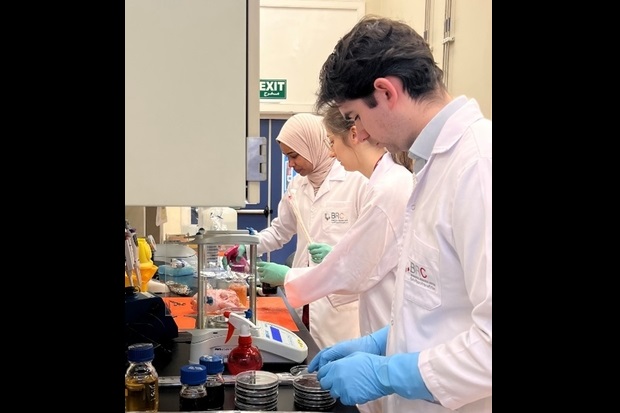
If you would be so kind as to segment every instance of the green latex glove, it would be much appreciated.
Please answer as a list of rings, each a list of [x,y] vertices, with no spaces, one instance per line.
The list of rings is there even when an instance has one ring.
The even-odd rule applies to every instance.
[[[222,258],[222,264],[225,270],[234,256],[235,263],[241,262],[245,257],[246,252],[246,248],[244,244],[240,244],[232,247],[227,250]]]
[[[247,259],[246,252],[246,246],[243,244],[239,244],[238,247],[237,255],[236,260],[237,262],[241,261],[242,257],[246,257]]]
[[[330,245],[323,243],[312,243],[308,245],[308,250],[311,255],[312,262],[318,263],[322,262],[322,261],[329,252],[331,252],[332,248]]]
[[[259,275],[261,283],[266,283],[272,286],[281,286],[284,284],[284,280],[287,273],[290,268],[288,266],[276,263],[260,261],[256,263],[257,269],[257,274]]]

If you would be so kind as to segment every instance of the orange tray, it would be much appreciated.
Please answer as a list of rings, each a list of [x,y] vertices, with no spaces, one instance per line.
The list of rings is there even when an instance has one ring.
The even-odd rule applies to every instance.
[[[299,331],[285,304],[282,297],[256,297],[257,306],[256,315],[257,320],[268,322],[278,325],[292,331]],[[195,328],[195,322],[196,312],[192,310],[192,304],[191,306],[192,297],[162,297],[176,323],[179,329],[191,329]]]

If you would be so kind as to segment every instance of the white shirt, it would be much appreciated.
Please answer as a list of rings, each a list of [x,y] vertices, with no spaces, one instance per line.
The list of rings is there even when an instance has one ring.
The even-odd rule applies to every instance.
[[[366,195],[368,179],[358,172],[348,172],[336,159],[328,175],[315,196],[314,189],[306,177],[296,174],[289,186],[289,191],[294,194],[294,199],[313,242],[320,242],[335,246],[358,218]],[[310,306],[310,333],[320,349],[334,344],[340,341],[360,337],[358,313],[359,295],[335,295],[329,298],[324,297],[312,302]],[[259,244],[257,248],[258,255],[279,249],[291,239],[297,233],[297,245],[292,267],[301,267],[316,266],[311,262],[307,241],[304,236],[301,226],[297,221],[293,208],[285,195],[278,205],[278,214],[269,227],[259,232]]]
[[[492,409],[492,143],[492,123],[483,116],[476,101],[471,99],[450,117],[440,131],[429,160],[417,176],[417,180],[407,207],[404,231],[404,245],[397,274],[391,326],[387,344],[387,355],[406,352],[420,352],[419,369],[427,387],[441,405],[419,400],[409,400],[395,394],[385,397],[384,411],[427,413],[449,412],[456,409],[460,412],[490,413]]]

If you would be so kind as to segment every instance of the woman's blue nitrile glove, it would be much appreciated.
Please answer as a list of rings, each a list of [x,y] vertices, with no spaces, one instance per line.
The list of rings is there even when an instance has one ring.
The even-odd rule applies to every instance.
[[[332,249],[330,245],[323,243],[312,243],[308,245],[308,250],[311,255],[312,261],[319,264]]]
[[[308,371],[313,372],[318,370],[329,362],[340,359],[358,351],[379,355],[384,355],[386,348],[387,338],[389,331],[389,325],[371,334],[355,339],[343,341],[332,346],[322,349],[311,361],[308,366]]]
[[[364,403],[394,393],[408,399],[423,399],[429,401],[435,400],[422,379],[418,365],[419,352],[413,353],[403,353],[390,356],[382,356],[360,352],[356,352],[344,358],[327,364],[319,369],[317,376],[322,388],[330,391],[331,396],[337,398],[345,405],[352,405]]]
[[[260,261],[256,263],[257,268],[257,272],[259,276],[262,283],[266,283],[272,286],[281,286],[284,284],[284,280],[287,273],[290,269],[288,266],[276,263]]]

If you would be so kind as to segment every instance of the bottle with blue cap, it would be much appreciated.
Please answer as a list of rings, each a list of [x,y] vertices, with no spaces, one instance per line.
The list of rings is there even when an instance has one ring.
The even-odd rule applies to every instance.
[[[205,386],[207,379],[207,368],[200,364],[189,364],[181,367],[180,372],[180,381],[182,385],[179,394],[179,403],[180,411],[202,411],[207,410],[207,390]]]
[[[223,408],[225,397],[225,381],[223,377],[223,372],[225,368],[223,356],[219,355],[205,355],[200,357],[199,362],[200,364],[205,366],[207,370],[207,380],[205,384],[207,392],[207,406],[206,410],[222,410]]]
[[[147,412],[152,413],[158,411],[159,403],[159,380],[157,372],[152,363],[154,356],[154,348],[152,343],[137,343],[128,346],[127,357],[129,364],[125,374],[125,412]]]

